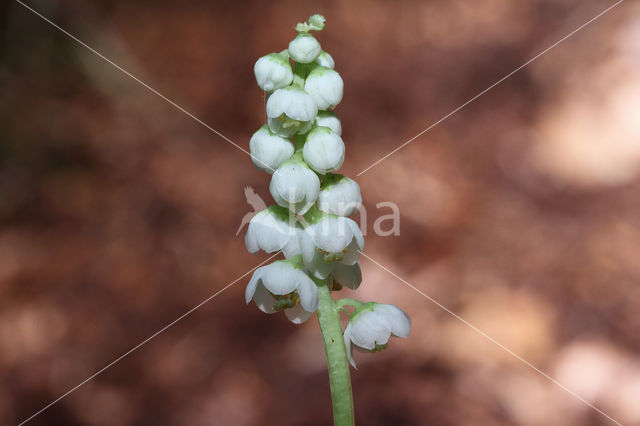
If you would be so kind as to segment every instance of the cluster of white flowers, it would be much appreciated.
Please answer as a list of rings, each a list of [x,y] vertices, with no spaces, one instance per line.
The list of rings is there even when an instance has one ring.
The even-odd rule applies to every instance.
[[[301,323],[307,320],[318,307],[318,285],[325,282],[332,291],[345,287],[356,289],[361,284],[360,253],[364,248],[364,239],[358,223],[347,217],[358,211],[362,202],[359,185],[353,180],[337,173],[344,161],[345,151],[340,120],[332,110],[341,102],[343,95],[343,80],[334,69],[335,62],[310,32],[322,30],[326,20],[320,15],[313,15],[307,22],[295,26],[299,33],[282,52],[268,54],[257,61],[254,68],[257,84],[269,95],[266,103],[267,123],[254,133],[249,143],[252,159],[256,167],[271,174],[270,191],[277,204],[257,214],[250,222],[245,240],[247,249],[252,253],[262,250],[269,253],[282,251],[286,259],[258,268],[246,288],[246,302],[253,300],[265,314],[283,310],[292,323]],[[354,307],[344,337],[352,364],[351,344],[365,350],[377,350],[386,345],[390,335],[407,337],[411,327],[409,317],[395,306],[353,301],[339,305]]]

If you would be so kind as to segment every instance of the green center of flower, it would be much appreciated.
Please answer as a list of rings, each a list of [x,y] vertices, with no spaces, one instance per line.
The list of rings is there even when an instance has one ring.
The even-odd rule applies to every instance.
[[[296,306],[300,301],[299,295],[295,292],[284,295],[273,295],[276,301],[273,307],[275,311],[279,311]]]
[[[278,120],[282,123],[282,127],[286,129],[291,128],[297,128],[302,126],[303,122],[301,121],[296,120],[289,117],[285,114],[283,112],[278,118]]]

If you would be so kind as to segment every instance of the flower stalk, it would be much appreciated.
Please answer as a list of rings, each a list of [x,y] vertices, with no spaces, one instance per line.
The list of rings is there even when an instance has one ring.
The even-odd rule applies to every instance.
[[[333,410],[334,426],[354,426],[353,398],[347,353],[345,348],[339,314],[339,309],[331,296],[327,281],[315,279],[318,289],[319,302],[317,311],[317,315],[323,339],[328,368]]]

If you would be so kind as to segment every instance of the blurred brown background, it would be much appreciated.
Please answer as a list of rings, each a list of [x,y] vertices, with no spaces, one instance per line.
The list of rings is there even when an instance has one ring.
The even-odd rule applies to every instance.
[[[374,205],[391,200],[401,208],[401,236],[368,235],[366,253],[627,426],[640,423],[640,191],[640,9],[637,2],[627,1],[358,179],[371,219],[389,212]],[[0,136],[0,424],[17,424],[266,258],[248,254],[236,230],[248,210],[242,189],[248,184],[269,201],[268,176],[256,170],[244,154],[15,2],[1,5]],[[253,80],[253,64],[259,56],[285,48],[294,34],[292,26],[315,12],[325,14],[329,25],[318,36],[345,81],[345,98],[336,111],[341,115],[348,157],[341,172],[351,177],[614,3],[600,0],[474,0],[304,2],[300,1],[38,1],[29,2],[33,7],[242,146],[264,121],[263,96]],[[28,423],[38,425],[325,425],[331,422],[330,399],[321,340],[315,319],[297,327],[280,315],[266,316],[242,300],[247,277]],[[413,319],[413,334],[376,355],[358,354],[359,371],[352,371],[357,421],[362,425],[602,425],[613,424],[366,259],[362,260],[364,283],[355,296],[400,305]]]

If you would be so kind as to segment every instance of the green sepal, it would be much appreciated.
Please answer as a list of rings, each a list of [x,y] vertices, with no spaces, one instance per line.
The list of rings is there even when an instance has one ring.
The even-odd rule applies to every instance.
[[[338,183],[344,179],[345,179],[345,176],[341,174],[327,173],[322,177],[321,184],[321,190],[324,189],[328,188]]]
[[[337,217],[337,216],[326,213],[318,209],[317,207],[313,206],[303,217],[306,222],[310,225],[316,224],[322,219],[326,217]]]
[[[288,221],[290,218],[289,210],[287,208],[277,205],[271,205],[266,209],[264,209],[279,219],[283,221]]]
[[[355,320],[357,316],[358,316],[364,312],[371,311],[371,313],[374,309],[374,307],[379,303],[375,302],[361,302],[360,307],[359,305],[351,315],[350,320],[351,321]]]

